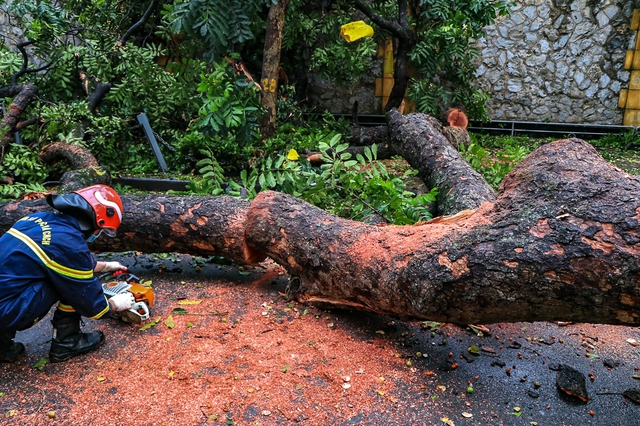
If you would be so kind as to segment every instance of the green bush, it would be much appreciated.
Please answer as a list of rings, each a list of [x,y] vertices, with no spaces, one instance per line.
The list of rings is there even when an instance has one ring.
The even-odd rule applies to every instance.
[[[357,155],[354,160],[346,151],[348,145],[341,142],[341,135],[337,134],[318,144],[324,163],[319,167],[313,167],[293,149],[274,157],[268,156],[261,159],[249,173],[245,168],[240,174],[238,181],[229,181],[226,194],[254,198],[259,191],[269,189],[291,194],[338,216],[361,221],[375,220],[376,216],[385,222],[397,224],[410,224],[431,219],[429,205],[435,201],[437,189],[418,197],[413,193],[404,189],[404,179],[416,172],[410,171],[403,176],[398,176],[389,172],[383,163],[376,160],[376,149],[365,149],[365,155]],[[203,178],[192,184],[191,189],[196,192],[216,195],[223,193],[222,185],[223,171],[214,157],[211,155],[198,163]]]

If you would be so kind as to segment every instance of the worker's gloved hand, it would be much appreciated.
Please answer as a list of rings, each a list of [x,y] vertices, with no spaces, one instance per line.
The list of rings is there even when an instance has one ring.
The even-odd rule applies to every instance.
[[[109,302],[113,310],[117,312],[125,311],[130,309],[135,302],[135,297],[128,291],[123,293],[117,294],[110,298]]]
[[[108,262],[105,262],[105,266],[104,267],[100,272],[113,272],[121,270],[126,271],[127,271],[128,268],[120,263],[116,261],[112,261]]]

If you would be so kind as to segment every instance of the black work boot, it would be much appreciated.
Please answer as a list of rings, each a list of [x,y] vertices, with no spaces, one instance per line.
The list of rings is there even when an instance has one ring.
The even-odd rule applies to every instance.
[[[52,322],[54,328],[54,332],[49,355],[50,361],[54,363],[64,361],[75,356],[89,352],[99,347],[104,341],[104,334],[100,331],[96,331],[88,333],[82,333],[80,330],[80,324],[81,320],[79,314],[59,314],[60,310],[56,310]]]
[[[17,333],[15,332],[6,332],[0,333],[0,362],[7,363],[11,363],[15,362],[25,354],[25,348],[23,344],[18,342],[14,342],[13,339]]]

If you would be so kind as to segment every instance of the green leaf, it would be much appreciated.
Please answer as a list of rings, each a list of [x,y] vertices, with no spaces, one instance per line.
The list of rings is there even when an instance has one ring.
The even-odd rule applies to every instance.
[[[33,368],[41,371],[45,368],[43,367],[50,361],[46,358],[42,358],[31,367]]]
[[[172,315],[171,315],[165,319],[164,323],[169,329],[173,329],[175,327],[175,323]]]
[[[349,144],[347,143],[342,143],[344,144],[340,144],[337,146],[335,148],[336,153],[340,153],[344,151],[349,148]],[[350,157],[350,154],[349,155]]]
[[[144,331],[149,329],[153,327],[159,323],[162,319],[162,317],[158,317],[155,319],[150,321],[146,324],[139,328],[139,331]]]

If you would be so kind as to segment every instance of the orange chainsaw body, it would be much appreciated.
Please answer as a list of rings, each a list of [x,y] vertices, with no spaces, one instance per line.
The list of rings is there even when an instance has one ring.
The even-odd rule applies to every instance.
[[[128,292],[134,296],[135,303],[128,310],[111,313],[111,315],[121,319],[125,322],[139,324],[144,321],[149,319],[150,312],[149,308],[153,306],[155,302],[155,296],[151,287],[140,284],[139,278],[132,274],[128,274],[128,278],[124,280],[123,274],[117,274],[117,281],[106,282],[102,284],[103,290],[106,297],[109,298],[121,293]]]
[[[134,295],[136,302],[146,302],[149,307],[151,307],[154,305],[155,297],[153,290],[149,287],[136,283],[130,283],[131,286],[128,291]]]

